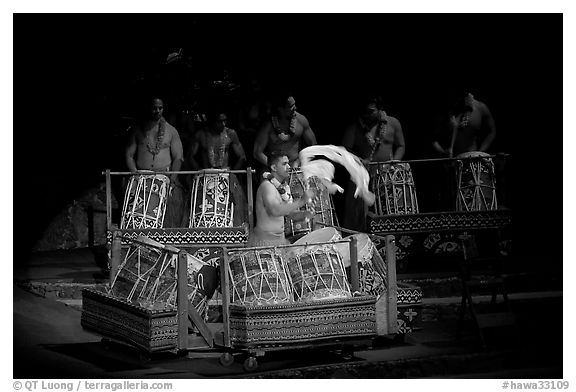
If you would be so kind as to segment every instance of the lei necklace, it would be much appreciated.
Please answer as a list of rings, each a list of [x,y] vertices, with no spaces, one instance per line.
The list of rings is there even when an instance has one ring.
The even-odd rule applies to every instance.
[[[466,110],[462,115],[460,121],[458,125],[459,128],[464,128],[468,126],[472,114],[474,98],[472,94],[468,93],[466,97],[464,99],[464,105],[467,109]]]
[[[274,177],[272,173],[268,172],[264,172],[263,174],[263,178],[269,181],[275,186],[279,193],[283,201],[290,203],[294,202],[291,194],[289,184],[285,183],[281,183]]]
[[[296,114],[295,111],[291,118],[288,132],[284,131],[283,132],[280,128],[278,117],[274,116],[272,116],[271,121],[272,121],[272,125],[278,136],[281,140],[286,141],[292,137],[295,133],[296,123]]]
[[[162,118],[159,120],[158,127],[158,133],[154,145],[147,137],[147,141],[146,145],[149,152],[153,154],[154,156],[158,154],[161,149],[164,136],[165,132],[165,120],[166,119]]]
[[[386,113],[382,110],[380,110],[380,115],[381,117],[377,129],[375,133],[376,137],[374,137],[367,131],[366,136],[368,142],[371,147],[371,151],[369,156],[369,160],[372,161],[373,156],[388,128],[388,121]],[[361,127],[367,128],[362,119],[360,119]]]
[[[225,152],[228,136],[226,127],[220,134],[215,137],[207,133],[208,155],[209,164],[213,168],[223,168],[224,164],[226,151]]]

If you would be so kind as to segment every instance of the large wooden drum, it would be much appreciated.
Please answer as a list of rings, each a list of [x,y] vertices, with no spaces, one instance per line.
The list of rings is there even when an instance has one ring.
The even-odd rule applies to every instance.
[[[137,174],[130,177],[125,195],[120,226],[121,229],[131,229],[162,228],[164,223],[164,218],[170,181],[166,175],[160,174]]]
[[[287,273],[282,258],[282,253],[273,248],[265,249],[257,249],[245,248],[232,254],[230,260],[231,298],[231,302],[248,306],[258,306],[292,302],[292,297]]]
[[[412,174],[411,169],[408,163],[377,163],[370,166],[370,187],[376,198],[373,208],[376,215],[401,214],[414,214],[419,212],[416,194],[416,189]]]
[[[332,241],[340,240],[342,236],[333,228],[324,228],[313,232],[299,239],[293,245],[302,245],[292,249],[288,259],[287,267],[295,301],[300,302],[308,302],[351,297],[350,288],[342,258]]]
[[[461,211],[469,211],[494,210],[498,208],[496,194],[496,185],[493,162],[489,155],[483,152],[467,152],[456,156],[463,159],[457,161],[457,189],[456,210]]]
[[[335,216],[333,203],[330,195],[327,189],[320,181],[317,177],[310,177],[306,182],[302,170],[293,170],[290,175],[289,181],[290,191],[295,200],[302,197],[306,189],[312,189],[316,196],[311,206],[307,205],[300,208],[303,212],[308,208],[313,212],[314,216],[312,221],[298,220],[294,220],[286,216],[285,219],[285,237],[292,238],[304,235],[318,229],[326,227],[318,223],[325,223],[333,226],[337,224]]]
[[[232,227],[234,223],[235,210],[236,206],[232,201],[230,190],[230,173],[201,173],[194,176],[192,187],[190,208],[189,227]]]

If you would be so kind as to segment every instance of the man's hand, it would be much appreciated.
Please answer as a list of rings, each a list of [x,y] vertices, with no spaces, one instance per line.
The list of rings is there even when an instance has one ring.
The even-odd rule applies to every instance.
[[[312,212],[308,210],[307,210],[303,213],[305,221],[309,221],[313,219],[315,214]]]
[[[313,190],[312,189],[308,189],[304,192],[303,199],[306,204],[307,204],[311,203],[315,197],[316,196]]]

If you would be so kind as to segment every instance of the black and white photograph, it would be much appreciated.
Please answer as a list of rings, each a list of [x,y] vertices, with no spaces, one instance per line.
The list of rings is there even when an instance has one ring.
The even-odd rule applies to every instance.
[[[211,13],[13,13],[13,251],[12,274],[13,377],[26,390],[68,388],[67,379],[133,381],[121,389],[170,389],[162,382],[174,379],[497,379],[496,389],[528,389],[522,382],[536,380],[560,391],[572,387],[566,369],[563,239],[563,100],[564,22],[563,13],[363,13],[304,13],[224,13]],[[24,380],[42,380],[48,388],[27,385]]]

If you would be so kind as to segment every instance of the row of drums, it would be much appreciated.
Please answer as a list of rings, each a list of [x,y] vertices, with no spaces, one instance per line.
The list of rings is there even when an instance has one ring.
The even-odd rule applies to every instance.
[[[239,226],[246,221],[247,213],[245,192],[240,187],[237,177],[232,173],[201,173],[196,175],[193,180],[189,203],[189,218],[185,223],[185,227],[232,227]],[[161,228],[170,227],[165,225],[165,217],[170,195],[170,179],[164,174],[139,174],[130,177],[125,193],[120,229],[129,229]],[[309,188],[313,190],[318,197],[313,206],[301,207],[310,209],[314,214],[314,220],[308,221],[285,218],[286,237],[300,236],[322,227],[319,222],[337,226],[332,200],[327,190],[316,177],[309,178],[306,182],[301,171],[292,171],[290,178],[290,187],[294,198],[299,198],[304,194],[304,190]]]
[[[189,203],[189,219],[184,224],[188,227],[229,227],[241,225],[247,218],[245,193],[234,174],[225,173],[201,173],[194,176]],[[170,191],[170,179],[164,174],[139,174],[131,177],[126,190],[123,206],[121,224],[122,229],[161,228],[166,227],[164,220]],[[399,214],[414,214],[419,212],[415,185],[410,166],[406,163],[379,163],[370,165],[370,188],[377,198],[372,210],[376,215]],[[483,152],[470,152],[459,155],[462,160],[456,160],[456,171],[457,193],[455,202],[457,211],[497,210],[496,189],[493,161]],[[333,203],[327,190],[315,176],[305,181],[301,171],[295,169],[290,176],[290,188],[295,199],[301,197],[307,188],[313,189],[318,196],[313,206],[301,207],[310,209],[314,214],[314,219],[310,221],[298,221],[285,217],[285,236],[296,238],[319,228],[325,227],[321,223],[333,226],[337,224]]]
[[[346,298],[352,296],[350,285],[348,278],[351,257],[348,242],[343,240],[340,234],[335,228],[327,227],[312,232],[302,237],[290,247],[250,248],[235,251],[231,256],[229,272],[230,276],[231,302],[248,306],[259,306],[289,303],[305,303]],[[367,234],[357,234],[357,254],[359,266],[360,293],[378,296],[386,291],[386,265]]]

